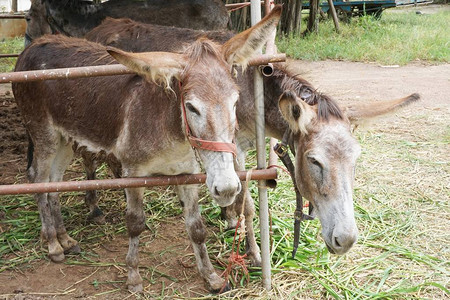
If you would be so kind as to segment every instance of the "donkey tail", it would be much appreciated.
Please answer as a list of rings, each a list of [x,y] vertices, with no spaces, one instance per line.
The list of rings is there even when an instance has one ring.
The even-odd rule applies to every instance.
[[[360,125],[365,121],[389,114],[394,113],[403,108],[419,100],[420,100],[420,94],[415,93],[406,97],[398,99],[385,101],[377,101],[356,105],[351,105],[344,108],[345,113],[353,125]]]

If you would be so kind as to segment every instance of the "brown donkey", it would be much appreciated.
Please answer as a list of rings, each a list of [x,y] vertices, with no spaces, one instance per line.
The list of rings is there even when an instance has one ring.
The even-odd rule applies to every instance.
[[[234,169],[234,158],[231,149],[221,152],[202,149],[193,150],[184,130],[188,123],[192,135],[203,140],[222,142],[230,147],[235,135],[236,119],[236,105],[240,91],[231,75],[232,65],[236,64],[245,68],[247,62],[275,28],[281,14],[281,9],[276,9],[255,26],[220,45],[203,38],[193,43],[182,53],[178,54],[165,52],[131,53],[112,48],[107,51],[117,60],[135,71],[140,75],[130,75],[23,83],[13,83],[13,92],[24,119],[25,125],[34,145],[34,156],[28,175],[32,182],[60,181],[72,157],[74,143],[91,152],[111,153],[119,160],[125,177],[132,177],[158,174],[171,175],[196,173],[201,171],[196,158],[197,153],[207,174],[207,185],[215,201],[222,207],[230,205],[241,190],[241,185]],[[104,46],[84,40],[55,35],[42,37],[26,48],[17,61],[16,71],[108,64],[113,63]],[[226,281],[216,274],[209,259],[205,243],[206,233],[198,208],[198,186],[178,186],[177,191],[183,206],[187,231],[192,243],[199,271],[211,291],[219,291]],[[77,242],[68,235],[63,222],[57,193],[35,194],[42,224],[41,237],[48,242],[49,257],[55,262],[63,261],[65,252],[80,250]],[[132,291],[139,291],[143,289],[138,269],[138,252],[139,236],[145,227],[145,217],[143,209],[143,188],[125,188],[127,203],[126,221],[130,241],[126,262],[128,269],[128,288]]]
[[[224,43],[233,37],[235,33],[220,31],[197,31],[189,29],[168,27],[141,23],[126,19],[113,19],[107,18],[102,24],[87,34],[85,38],[131,51],[141,52],[146,51],[182,51],[185,45],[202,36]],[[319,107],[319,122],[308,125],[312,130],[317,123],[317,131],[327,127],[319,124],[327,124],[328,120],[340,115],[344,119],[344,114],[334,101],[317,91],[311,84],[301,77],[287,70],[283,64],[274,64],[274,71],[271,77],[264,77],[265,125],[266,136],[282,139],[284,132],[290,127],[280,112],[278,102],[280,95],[289,90],[306,103],[312,107]],[[341,201],[345,201],[345,205],[334,207],[337,218],[332,218],[323,213],[330,202],[330,208],[333,202],[320,199],[317,185],[310,184],[301,186],[301,192],[316,205],[319,218],[323,226],[323,236],[332,253],[342,254],[348,251],[354,243],[357,237],[357,232],[353,214],[352,193],[351,189],[346,191],[346,197],[339,196]],[[245,152],[255,146],[255,132],[253,76],[254,68],[250,68],[246,73],[237,72],[237,82],[240,88],[240,99],[237,105],[237,114],[239,129],[236,134],[236,141],[238,152],[236,169],[245,170]],[[247,235],[247,253],[253,265],[259,265],[261,261],[259,250],[254,234],[253,227],[254,206],[249,191],[244,187],[231,207],[224,208],[224,214],[228,222],[229,227],[234,227],[241,210],[243,195],[247,194],[245,211]],[[368,117],[368,112],[372,112],[374,116],[385,114],[418,99],[418,95],[414,94],[399,101],[378,101],[368,104],[368,108],[356,107],[350,109],[354,111],[351,121],[356,121],[355,117],[356,112],[361,113],[361,119]],[[93,193],[87,193],[86,202],[91,210],[90,216],[96,218],[102,217]],[[313,146],[324,151],[329,148],[345,152],[344,144],[329,144],[327,139],[321,143],[317,143]],[[344,169],[337,169],[339,176],[333,179],[352,183],[353,177],[347,177]],[[339,127],[342,132],[337,132],[352,144],[354,140],[347,131],[347,125]],[[92,165],[92,160],[87,160],[88,177],[93,177],[95,169]],[[330,185],[329,195],[338,195],[338,185]],[[354,166],[353,156],[352,159],[339,161],[342,165]],[[322,159],[322,165],[325,169],[334,161]],[[307,140],[308,135],[298,136]],[[298,152],[296,156],[302,156],[304,152]]]

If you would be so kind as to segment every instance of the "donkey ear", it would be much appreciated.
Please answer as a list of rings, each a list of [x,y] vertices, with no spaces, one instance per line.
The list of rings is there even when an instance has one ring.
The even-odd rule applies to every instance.
[[[288,90],[281,95],[279,99],[279,108],[284,118],[288,123],[291,130],[295,133],[307,134],[307,128],[308,126],[316,115],[315,109],[303,101],[292,91]]]
[[[406,97],[399,99],[384,101],[373,101],[373,102],[356,105],[349,105],[343,109],[344,113],[350,121],[352,125],[358,126],[369,120],[374,119],[381,116],[391,114],[389,113],[394,113],[400,109],[420,99],[420,94],[415,93]]]
[[[170,84],[172,77],[180,78],[180,75],[186,64],[185,60],[181,54],[165,52],[153,52],[135,53],[127,52],[111,47],[107,47],[108,53],[116,59],[120,63],[124,65],[150,81],[164,84],[167,88]]]
[[[230,65],[235,64],[239,65],[245,68],[249,59],[254,55],[257,50],[261,49],[276,27],[281,16],[282,9],[282,5],[276,5],[269,14],[264,17],[260,22],[243,32],[236,35],[225,43],[222,47],[222,52],[226,60]]]

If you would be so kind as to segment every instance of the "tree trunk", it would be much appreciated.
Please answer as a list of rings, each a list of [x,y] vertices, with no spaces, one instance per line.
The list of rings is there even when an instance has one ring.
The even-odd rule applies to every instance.
[[[302,10],[303,1],[301,0],[296,0],[296,12],[297,10],[296,16],[294,30],[296,33],[300,33],[301,31]]]
[[[276,3],[283,3],[283,12],[282,17],[280,23],[280,32],[287,35],[291,34],[295,34],[300,33],[301,24],[301,14],[302,0],[280,0]]]
[[[317,0],[310,0],[310,11],[309,16],[307,29],[307,33],[313,33],[311,32],[318,33],[318,19],[319,5],[319,1]]]
[[[287,11],[288,24],[287,25],[287,34],[294,33],[294,31],[296,20],[296,0],[289,0],[289,5]]]

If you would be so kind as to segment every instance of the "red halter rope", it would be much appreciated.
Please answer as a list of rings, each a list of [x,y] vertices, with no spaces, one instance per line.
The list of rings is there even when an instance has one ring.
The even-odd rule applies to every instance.
[[[185,124],[186,131],[186,135],[190,143],[193,148],[198,148],[211,151],[222,152],[228,152],[232,153],[235,158],[237,154],[236,144],[230,143],[215,141],[209,141],[197,138],[192,135],[187,119],[184,99],[182,89],[182,84],[180,81],[179,83],[181,102],[181,107]]]

